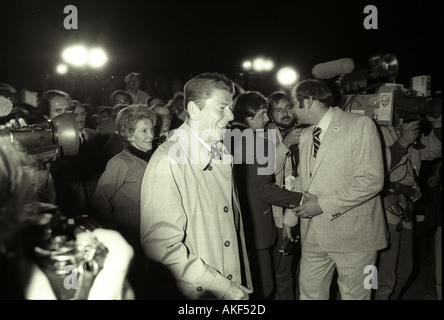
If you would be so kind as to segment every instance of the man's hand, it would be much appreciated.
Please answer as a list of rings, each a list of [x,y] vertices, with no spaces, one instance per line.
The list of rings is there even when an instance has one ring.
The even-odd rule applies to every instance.
[[[291,242],[293,242],[296,240],[292,237],[291,232],[292,227],[284,223],[283,226],[284,237],[288,238]]]
[[[16,120],[14,119],[9,120],[8,122],[0,125],[0,130],[10,129],[13,128],[27,126],[27,125],[26,121],[22,118],[20,118]]]
[[[222,300],[248,300],[249,298],[248,294],[238,285],[234,282],[230,282],[230,285],[227,291],[223,297]]]
[[[288,133],[283,140],[284,145],[289,149],[292,145],[294,145],[299,144],[301,133],[303,129],[301,128],[295,128]]]
[[[405,124],[401,127],[400,132],[400,138],[398,139],[398,143],[405,149],[406,149],[419,137],[421,133],[419,128],[420,124],[420,120],[416,120],[418,121],[413,121]]]
[[[303,218],[311,218],[320,214],[323,212],[321,207],[319,205],[318,201],[318,197],[315,196],[307,192],[303,192],[303,199],[302,204],[297,207],[293,210],[295,215],[300,217]]]

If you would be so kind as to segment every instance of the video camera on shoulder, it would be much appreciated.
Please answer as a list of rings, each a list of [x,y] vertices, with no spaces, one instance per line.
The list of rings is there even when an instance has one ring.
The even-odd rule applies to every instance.
[[[40,123],[21,127],[19,126],[0,130],[0,141],[6,140],[14,144],[18,144],[19,149],[24,151],[27,154],[36,156],[51,161],[55,160],[62,154],[72,156],[78,153],[80,143],[79,138],[79,131],[76,120],[74,115],[70,113],[64,113],[50,120]]]

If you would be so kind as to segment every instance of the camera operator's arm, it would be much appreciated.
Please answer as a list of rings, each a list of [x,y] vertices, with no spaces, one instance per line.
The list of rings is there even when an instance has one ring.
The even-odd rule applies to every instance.
[[[400,130],[400,135],[397,141],[389,147],[391,155],[390,170],[397,166],[401,160],[403,156],[407,153],[409,148],[413,143],[420,135],[420,131],[419,127],[420,121],[413,121],[403,125]]]
[[[92,285],[88,298],[90,300],[111,300],[134,299],[134,294],[131,292],[125,292],[125,290],[131,290],[131,288],[127,286],[126,278],[129,266],[134,254],[133,249],[118,231],[97,228],[92,232],[102,244],[108,249],[108,253],[104,263],[103,269],[99,272]]]

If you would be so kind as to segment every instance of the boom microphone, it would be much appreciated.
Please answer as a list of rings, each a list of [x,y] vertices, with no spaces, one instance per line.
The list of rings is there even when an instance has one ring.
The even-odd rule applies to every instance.
[[[315,65],[312,69],[313,76],[317,79],[328,79],[332,78],[336,76],[350,73],[354,70],[355,66],[354,61],[348,57],[340,59]]]

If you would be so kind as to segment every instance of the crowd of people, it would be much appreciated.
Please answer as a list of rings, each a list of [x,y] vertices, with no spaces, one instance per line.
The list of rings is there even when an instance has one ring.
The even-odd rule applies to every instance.
[[[0,87],[1,108],[10,111],[0,118],[0,196],[0,268],[0,298],[56,299],[38,269],[32,264],[27,273],[8,278],[5,274],[17,260],[11,261],[9,248],[28,226],[30,211],[26,203],[52,203],[68,220],[84,215],[99,224],[93,234],[108,247],[109,253],[104,267],[95,278],[89,298],[100,299],[326,300],[336,298],[346,300],[399,300],[412,273],[416,202],[426,196],[430,197],[429,216],[433,216],[434,245],[436,250],[435,280],[437,297],[441,299],[440,233],[441,229],[439,190],[441,186],[441,97],[434,97],[429,118],[433,128],[425,134],[421,129],[419,120],[400,125],[380,125],[370,117],[345,111],[337,105],[331,89],[321,80],[307,79],[291,87],[274,91],[270,94],[243,87],[223,74],[205,73],[190,77],[170,98],[151,96],[141,88],[140,74],[132,72],[125,77],[126,87],[113,91],[109,97],[109,105],[94,109],[90,104],[72,99],[68,92],[52,89],[42,93],[35,108],[12,100],[13,87]],[[77,153],[68,155],[62,150],[49,160],[43,161],[40,155],[48,149],[24,150],[19,141],[30,136],[9,133],[41,123],[55,122],[68,114],[75,121],[73,127],[58,127],[52,135],[68,136]],[[375,266],[379,272],[374,283],[367,287],[367,266]],[[34,287],[45,282],[45,289],[39,293]],[[423,144],[422,149],[415,145],[420,139]],[[293,245],[290,251],[284,246],[289,243]],[[338,286],[334,297],[331,289]]]

